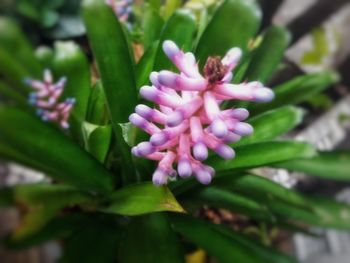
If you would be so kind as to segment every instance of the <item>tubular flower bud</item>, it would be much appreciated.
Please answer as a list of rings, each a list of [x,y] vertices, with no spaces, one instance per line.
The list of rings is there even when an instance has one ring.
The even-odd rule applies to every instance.
[[[43,121],[51,122],[55,122],[59,124],[64,130],[69,128],[68,120],[73,107],[75,103],[75,98],[67,98],[62,102],[58,102],[64,90],[66,80],[63,76],[57,83],[53,83],[53,78],[50,70],[45,70],[43,76],[43,81],[35,80],[27,78],[24,82],[34,90],[34,91],[29,94],[28,101],[29,103],[37,108],[36,112],[38,116],[40,116]]]
[[[176,170],[178,175],[183,178],[193,176],[203,184],[209,184],[215,173],[213,168],[202,163],[208,156],[208,150],[211,150],[225,159],[231,159],[235,157],[235,152],[228,144],[240,140],[242,136],[253,134],[253,128],[250,124],[243,122],[250,114],[245,108],[227,109],[221,109],[221,104],[227,100],[237,100],[261,102],[269,102],[275,97],[271,89],[264,87],[262,83],[256,81],[239,84],[231,84],[232,71],[239,62],[242,53],[239,48],[231,48],[222,59],[218,57],[209,57],[203,69],[203,75],[199,70],[193,53],[185,53],[173,42],[168,40],[163,43],[163,49],[165,53],[181,73],[176,73],[169,71],[152,72],[150,76],[151,86],[141,87],[140,92],[142,97],[156,104],[156,108],[151,108],[145,105],[138,105],[129,120],[135,125],[149,133],[151,137],[148,142],[143,142],[133,148],[132,153],[136,156],[159,161],[159,165],[153,175],[153,182],[157,185],[166,184],[169,177],[176,177]]]

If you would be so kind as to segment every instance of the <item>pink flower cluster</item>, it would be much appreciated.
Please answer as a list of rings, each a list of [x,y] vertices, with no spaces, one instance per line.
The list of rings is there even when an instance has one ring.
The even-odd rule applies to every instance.
[[[43,121],[47,121],[54,122],[58,123],[62,128],[67,129],[69,128],[68,120],[72,109],[75,103],[75,98],[68,98],[63,102],[58,102],[63,92],[66,81],[64,77],[60,79],[57,83],[53,83],[53,78],[49,69],[44,71],[43,81],[30,79],[25,80],[26,84],[32,87],[35,91],[30,93],[29,98],[29,103],[37,107],[37,114],[41,117]]]
[[[106,4],[110,6],[113,10],[116,15],[121,22],[127,22],[132,11],[132,6],[131,6],[133,2],[132,0],[106,0]]]
[[[194,175],[198,181],[204,184],[209,184],[215,172],[213,168],[202,163],[208,156],[208,149],[212,150],[225,159],[233,159],[236,152],[226,144],[238,141],[243,136],[252,134],[254,128],[247,123],[243,122],[249,115],[248,111],[243,108],[230,109],[224,110],[220,109],[220,104],[227,100],[237,100],[263,102],[271,101],[274,97],[272,90],[264,87],[262,83],[254,81],[235,85],[230,83],[233,76],[232,72],[243,54],[239,48],[231,48],[222,59],[218,57],[209,57],[203,69],[203,75],[199,72],[198,65],[193,54],[189,52],[185,53],[173,42],[168,40],[163,43],[163,51],[179,70],[180,74],[169,71],[152,72],[150,76],[151,86],[143,86],[140,91],[142,97],[158,105],[158,108],[151,108],[145,105],[139,105],[129,119],[134,125],[142,129],[151,135],[150,141],[140,143],[132,149],[132,153],[137,156],[159,161],[159,165],[153,175],[153,184],[162,185],[167,183],[169,177],[179,176],[185,178]],[[173,167],[173,163],[177,163],[177,173]]]

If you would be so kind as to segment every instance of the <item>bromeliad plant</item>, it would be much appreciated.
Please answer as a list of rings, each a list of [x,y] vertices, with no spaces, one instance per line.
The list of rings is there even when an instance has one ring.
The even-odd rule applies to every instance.
[[[332,71],[301,76],[269,89],[263,86],[277,69],[289,41],[289,35],[283,28],[272,26],[264,31],[258,41],[253,41],[259,29],[261,15],[255,1],[237,0],[225,0],[216,10],[210,20],[201,22],[198,28],[192,14],[185,10],[177,10],[169,17],[159,16],[157,1],[149,1],[143,22],[143,45],[145,52],[139,61],[135,61],[129,31],[103,0],[84,0],[83,15],[93,56],[91,65],[81,48],[73,42],[57,42],[53,48],[41,48],[34,52],[21,32],[12,21],[0,18],[0,91],[4,99],[0,109],[0,156],[4,159],[16,162],[41,171],[51,178],[51,182],[7,187],[0,190],[0,207],[18,206],[22,212],[20,224],[3,241],[9,248],[25,248],[50,240],[62,240],[62,262],[186,262],[191,262],[191,254],[199,250],[221,262],[296,262],[292,258],[270,248],[270,230],[279,229],[310,234],[309,226],[350,229],[350,209],[348,205],[324,198],[307,197],[261,176],[264,167],[284,168],[338,180],[349,180],[349,152],[319,152],[307,143],[278,139],[302,122],[303,111],[291,105],[301,103],[337,81],[337,76]],[[255,229],[259,236],[248,235],[244,225],[235,230],[226,225],[215,224],[198,216],[197,210],[205,206],[225,209],[250,221],[249,229]],[[53,77],[46,71],[44,82],[23,82],[28,78],[39,80],[45,67],[51,69]],[[49,107],[49,117],[45,123],[36,114],[39,107],[41,118]],[[53,80],[65,77],[66,81],[53,85]],[[150,140],[135,124],[151,134]],[[69,124],[62,125],[62,116]],[[32,96],[33,87],[38,91]]]

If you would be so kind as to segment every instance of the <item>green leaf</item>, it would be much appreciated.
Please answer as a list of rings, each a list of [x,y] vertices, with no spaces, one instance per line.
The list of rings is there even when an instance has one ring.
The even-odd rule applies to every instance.
[[[196,28],[195,20],[192,14],[185,10],[177,10],[169,19],[164,26],[161,35],[155,60],[154,70],[158,71],[164,69],[173,69],[174,67],[169,59],[167,58],[162,49],[162,45],[165,40],[171,40],[175,42],[179,47],[186,51],[190,50]]]
[[[264,204],[277,220],[277,222],[288,223],[301,223],[326,227],[342,228],[347,229],[350,227],[350,206],[330,200],[318,198],[310,198],[302,195],[292,190],[283,187],[269,180],[262,177],[251,175],[242,175],[238,176],[227,171],[228,172],[218,174],[217,179],[214,183],[216,187],[237,193],[260,203]]]
[[[91,220],[85,220],[79,228],[76,228],[74,232],[65,240],[64,245],[63,254],[60,262],[68,263],[79,262],[89,263],[102,262],[116,262],[117,254],[117,249],[121,239],[120,232],[120,228],[115,217],[103,215],[92,216]]]
[[[189,240],[205,250],[219,261],[224,263],[241,262],[256,262],[254,263],[278,262],[276,261],[267,261],[259,255],[257,250],[252,250],[253,242],[250,246],[239,241],[216,227],[213,224],[187,216],[183,215],[170,214],[169,218],[175,231],[186,237]],[[233,231],[230,235],[237,235]]]
[[[245,79],[251,81],[257,80],[265,83],[276,69],[281,61],[285,50],[288,46],[290,41],[290,35],[288,31],[281,27],[276,26],[272,26],[266,30],[263,36],[263,40],[257,49],[253,51],[252,57],[248,68],[245,74]]]
[[[274,167],[282,168],[287,169],[293,171],[303,172],[312,175],[317,176],[328,179],[346,181],[350,181],[350,153],[347,151],[338,151],[336,152],[320,152],[317,156],[307,159],[293,160],[285,162],[275,164]]]
[[[131,185],[123,188],[113,193],[110,198],[111,202],[106,208],[102,208],[104,212],[112,213],[131,216],[140,215],[154,212],[165,211],[184,212],[183,208],[181,207],[167,187],[157,187],[150,183],[138,183],[140,184]]]
[[[293,159],[313,157],[316,153],[314,149],[311,145],[305,143],[289,141],[273,141],[269,142],[265,142],[252,144],[235,148],[236,154],[236,158],[230,161],[222,159],[222,158],[216,155],[212,157],[208,160],[209,165],[213,166],[217,172],[234,169],[250,168],[262,166],[266,166],[275,163]]]
[[[212,19],[207,26],[200,39],[196,51],[196,55],[199,60],[202,67],[206,61],[207,57],[216,55],[223,56],[231,47],[239,47],[245,51],[247,49],[249,40],[254,37],[258,30],[261,18],[261,13],[254,0],[226,0],[218,9],[215,13]]]
[[[3,82],[0,82],[0,94],[6,98],[13,102],[19,106],[23,107],[28,109],[29,107],[28,103],[25,97],[20,93],[7,84]],[[6,102],[6,99],[5,100]]]
[[[10,84],[20,92],[24,95],[25,95],[29,92],[29,88],[25,85],[24,84],[24,80],[31,75],[27,69],[9,53],[4,49],[0,46],[0,76],[1,76]]]
[[[184,256],[180,241],[169,225],[168,221],[164,215],[159,213],[156,213],[140,217],[133,217],[127,226],[124,235],[123,241],[120,248],[120,262],[127,263],[141,262],[146,263],[162,262],[173,263],[184,263]]]
[[[153,42],[159,39],[164,22],[163,20],[152,6],[148,4],[148,5],[145,6],[145,13],[143,19],[143,41],[145,50],[146,50],[151,46]]]
[[[102,81],[115,134],[117,146],[122,159],[122,181],[126,184],[137,180],[135,170],[133,166],[130,149],[123,139],[121,130],[118,123],[124,123],[128,121],[128,117],[133,111],[136,104],[137,96],[133,64],[128,47],[127,41],[122,28],[111,8],[106,5],[104,1],[96,0],[84,0],[83,5],[83,16],[92,50],[96,59]]]
[[[0,107],[0,124],[2,128],[0,131],[0,156],[32,167],[41,170],[57,180],[75,185],[81,189],[95,191],[102,193],[108,193],[112,191],[113,187],[113,179],[106,169],[80,147],[57,130],[47,125],[40,120],[29,114],[21,111],[17,109]]]
[[[26,37],[18,26],[15,22],[9,19],[4,17],[0,17],[0,47],[4,49],[8,54],[11,54],[11,56],[17,63],[21,64],[24,68],[28,70],[31,76],[36,77],[40,77],[42,73],[42,68],[38,60],[35,58],[34,51]]]
[[[272,102],[268,103],[258,104],[254,104],[251,108],[251,112],[254,116],[255,114],[282,106],[301,103],[309,98],[325,89],[339,80],[338,74],[331,72],[322,72],[320,73],[315,73],[302,76],[292,79],[292,80],[278,86],[274,90],[275,94],[275,98]]]
[[[107,110],[106,101],[101,81],[97,81],[95,85],[93,87],[90,94],[87,111],[86,118],[87,121],[96,125],[105,125],[108,123],[109,117]]]
[[[150,82],[149,81],[149,76],[153,69],[156,55],[158,48],[159,43],[160,42],[156,41],[148,48],[136,66],[135,70],[136,76],[136,81],[137,87],[138,89],[145,85]]]
[[[3,191],[7,199],[11,198],[12,203],[20,206],[20,207],[25,213],[19,226],[11,236],[10,242],[14,242],[23,239],[35,233],[44,226],[57,214],[59,210],[65,207],[90,202],[93,200],[91,196],[81,192],[70,186],[42,184],[30,184],[28,185],[21,185],[8,189],[0,190],[0,196],[2,196]]]
[[[239,141],[231,145],[234,147],[259,142],[270,140],[282,135],[286,133],[292,129],[296,126],[301,123],[303,116],[303,112],[301,109],[291,106],[286,106],[273,110],[272,110],[257,116],[250,119],[248,121],[254,128],[254,133],[250,136],[244,137]]]
[[[82,122],[85,119],[87,108],[88,101],[91,89],[90,82],[91,77],[90,74],[90,66],[86,57],[78,45],[71,41],[65,42],[56,42],[54,51],[53,66],[54,72],[57,78],[59,78],[63,76],[67,77],[67,83],[64,90],[63,97],[72,97],[76,99],[76,103],[75,104],[72,112],[79,117]]]
[[[233,232],[230,230],[220,225],[216,225],[218,226],[214,226],[217,230],[229,236],[233,239],[245,246],[249,248],[254,253],[258,255],[262,258],[267,262],[284,263],[294,263],[298,262],[295,259],[281,253],[269,247],[264,246],[256,241],[249,238],[243,235]]]
[[[96,159],[102,163],[106,162],[105,161],[110,147],[112,134],[112,127],[109,125],[105,126],[100,126],[95,129],[90,135],[88,139],[88,143],[87,148],[88,152],[92,154]]]
[[[238,194],[234,192],[226,191],[213,186],[209,187],[201,187],[201,189],[197,191],[192,192],[185,196],[185,202],[192,204],[198,204],[201,208],[203,204],[208,205],[212,207],[216,207],[225,208],[233,211],[237,213],[243,214],[256,219],[273,221],[275,220],[271,214],[265,206],[261,203],[244,196]]]
[[[290,189],[284,187],[276,183],[269,179],[260,176],[249,174],[242,174],[238,175],[228,171],[218,174],[217,178],[214,182],[214,186],[227,191],[231,191],[236,193],[241,194],[258,202],[264,203],[279,201],[287,203],[297,207],[310,209],[310,207],[305,200],[305,198],[298,193]]]
[[[180,7],[181,3],[181,1],[179,0],[166,0],[162,10],[164,12],[162,12],[165,19],[167,19]]]

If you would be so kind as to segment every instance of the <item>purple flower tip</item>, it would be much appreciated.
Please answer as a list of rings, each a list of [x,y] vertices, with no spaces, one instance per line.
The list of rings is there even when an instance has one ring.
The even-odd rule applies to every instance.
[[[186,178],[191,176],[192,174],[192,170],[190,162],[186,159],[181,159],[178,164],[178,173],[180,177]]]
[[[223,144],[219,146],[216,150],[217,153],[222,157],[227,160],[233,159],[235,157],[235,153],[233,149],[230,147],[226,145]]]
[[[157,92],[155,88],[153,87],[148,86],[144,86],[140,89],[140,93],[142,97],[148,100],[149,100],[153,101],[156,97],[157,96]]]
[[[212,178],[211,174],[207,171],[203,169],[200,169],[195,172],[196,178],[197,178],[199,182],[205,185],[207,185],[211,183]]]
[[[138,151],[138,147],[134,146],[136,147],[132,147],[131,151],[134,156],[140,157],[143,155],[140,155]]]
[[[144,142],[140,143],[137,147],[137,155],[142,156],[146,156],[154,152],[155,149],[154,148],[151,144],[152,143],[147,142]]]
[[[176,78],[177,78],[176,74],[173,73],[169,71],[163,70],[164,71],[160,71],[158,75],[158,81],[161,85],[168,86],[172,87],[176,85]]]
[[[129,121],[133,124],[138,127],[142,127],[143,126],[145,121],[142,117],[135,113],[131,114],[129,117]]]
[[[174,42],[170,40],[167,40],[163,42],[163,50],[166,55],[170,58],[172,58],[181,51],[179,49],[177,46]]]
[[[274,92],[270,89],[266,88],[258,88],[260,89],[256,89],[254,93],[256,103],[257,102],[269,102],[273,100],[275,96]]]
[[[232,110],[231,118],[232,117],[239,120],[244,120],[248,118],[249,116],[249,111],[243,108],[239,108]]]
[[[159,146],[164,144],[167,140],[168,139],[165,133],[161,132],[162,133],[157,133],[152,135],[150,139],[151,144],[154,146]]]
[[[160,169],[157,169],[154,173],[152,178],[153,184],[157,185],[155,186],[160,186],[166,184],[167,182],[167,176],[168,176],[165,172]]]
[[[137,114],[147,119],[150,117],[152,110],[148,106],[141,104],[140,104],[136,106],[135,111]]]
[[[193,154],[196,160],[201,161],[203,161],[207,159],[208,157],[208,150],[204,143],[198,142],[200,143],[196,143],[193,147]]]
[[[217,119],[215,120],[214,120],[210,127],[211,127],[211,130],[214,135],[219,138],[223,138],[227,135],[228,131],[226,124],[222,120],[218,119]]]
[[[171,127],[174,127],[178,125],[184,120],[183,115],[182,113],[178,111],[175,111],[168,116],[167,125]]]
[[[250,124],[241,122],[240,122],[236,124],[234,131],[235,133],[242,136],[246,136],[252,134],[253,132],[253,128]]]

